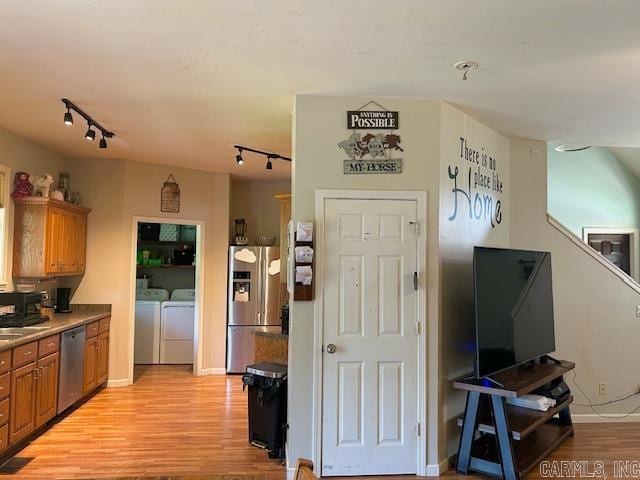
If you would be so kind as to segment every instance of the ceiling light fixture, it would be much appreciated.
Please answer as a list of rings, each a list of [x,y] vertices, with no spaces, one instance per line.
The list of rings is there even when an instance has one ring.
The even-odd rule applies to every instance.
[[[479,63],[475,61],[458,61],[453,66],[454,68],[463,72],[462,80],[468,80],[468,73],[473,70],[479,69]]]
[[[64,115],[64,124],[68,126],[74,125],[73,124],[73,118],[69,108],[68,106],[67,111]]]
[[[96,136],[95,132],[92,128],[90,122],[88,125],[88,129],[85,134],[85,139],[87,139],[89,141],[94,141]]]
[[[64,116],[64,124],[69,126],[73,124],[73,118],[71,112],[72,110],[86,120],[88,127],[84,137],[89,141],[94,141],[96,137],[96,132],[94,128],[101,132],[102,138],[99,143],[99,147],[103,149],[107,149],[107,143],[106,139],[114,137],[114,133],[106,129],[71,101],[65,98],[61,99],[67,110]]]
[[[267,157],[266,170],[273,170],[273,165],[272,160],[281,160],[285,161],[290,162],[292,161],[290,157],[286,157],[275,153],[259,150],[249,147],[238,145],[233,146],[238,150],[238,154],[236,156],[236,161],[238,165],[243,165],[245,162],[242,156],[242,152],[246,150],[247,151],[263,155]]]
[[[559,152],[577,152],[585,150],[591,148],[591,145],[569,144],[559,144],[553,148]]]
[[[236,161],[238,165],[242,165],[245,163],[243,158],[241,154],[242,154],[242,148],[239,148],[238,154],[236,156]]]

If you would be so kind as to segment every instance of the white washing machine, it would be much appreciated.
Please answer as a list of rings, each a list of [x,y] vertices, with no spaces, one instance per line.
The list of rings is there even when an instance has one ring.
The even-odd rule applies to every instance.
[[[160,354],[161,303],[169,298],[169,292],[164,289],[159,289],[152,288],[148,289],[138,289],[136,293],[135,316],[134,349],[134,364],[159,364]]]
[[[160,364],[193,364],[194,346],[195,300],[195,289],[177,289],[172,292],[169,300],[162,302],[161,307]]]

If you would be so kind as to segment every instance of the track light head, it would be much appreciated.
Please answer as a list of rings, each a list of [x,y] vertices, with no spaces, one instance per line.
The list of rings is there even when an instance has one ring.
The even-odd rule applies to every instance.
[[[85,134],[85,139],[87,139],[89,141],[94,141],[96,135],[94,130],[92,129],[90,124],[89,124],[87,132]]]
[[[268,170],[272,170],[273,168],[272,161],[270,156],[267,157],[266,169]]]
[[[100,141],[99,144],[99,148],[102,149],[106,149],[107,147],[107,142],[105,137],[103,136]]]
[[[67,111],[64,115],[64,124],[68,126],[74,125],[73,124],[73,118],[71,113],[69,109],[67,109]]]
[[[236,161],[238,165],[242,165],[245,163],[243,158],[241,154],[242,154],[242,149],[239,149],[238,153],[236,156]]]

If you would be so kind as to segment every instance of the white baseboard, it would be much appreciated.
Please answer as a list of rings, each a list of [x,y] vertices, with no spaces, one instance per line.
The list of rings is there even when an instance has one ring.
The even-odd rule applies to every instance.
[[[128,386],[129,382],[128,378],[123,378],[125,379],[109,379],[107,383],[107,387],[121,387]]]
[[[294,479],[295,471],[295,467],[288,467],[286,471],[286,480],[292,480]]]
[[[226,375],[226,370],[227,369],[223,368],[213,367],[215,368],[210,368],[202,369],[201,372],[201,376],[212,375]]]
[[[448,470],[449,464],[449,459],[444,459],[439,462],[439,464],[427,464],[426,473],[426,477],[436,477],[441,475]]]
[[[610,418],[603,418],[595,414],[578,414],[572,413],[571,416],[573,423],[627,423],[640,422],[640,413],[635,413],[628,416],[624,414],[610,414],[602,413],[606,417],[612,417]]]

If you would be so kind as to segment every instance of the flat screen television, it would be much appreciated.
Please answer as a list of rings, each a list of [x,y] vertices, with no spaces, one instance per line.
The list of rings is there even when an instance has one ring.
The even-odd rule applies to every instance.
[[[513,366],[533,360],[555,350],[554,321],[551,256],[549,252],[529,251],[497,248],[475,247],[473,260],[476,344],[475,374],[477,378],[483,378]]]

